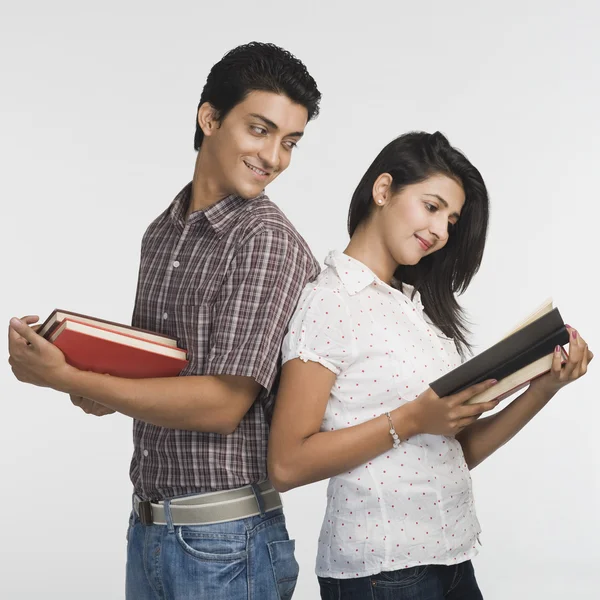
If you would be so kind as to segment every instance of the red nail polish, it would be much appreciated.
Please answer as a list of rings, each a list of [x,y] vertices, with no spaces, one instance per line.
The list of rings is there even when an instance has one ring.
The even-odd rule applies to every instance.
[[[572,332],[574,340],[575,339],[577,339],[577,331],[573,330]]]
[[[560,349],[561,349],[560,345],[557,345],[555,348],[555,352],[558,353],[560,353]]]

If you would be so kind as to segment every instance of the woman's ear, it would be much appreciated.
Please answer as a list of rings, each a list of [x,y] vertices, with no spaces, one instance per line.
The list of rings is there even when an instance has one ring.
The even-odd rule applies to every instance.
[[[391,196],[391,187],[393,180],[392,176],[388,173],[383,173],[378,176],[373,186],[372,193],[373,200],[377,206],[384,206],[389,200]]]

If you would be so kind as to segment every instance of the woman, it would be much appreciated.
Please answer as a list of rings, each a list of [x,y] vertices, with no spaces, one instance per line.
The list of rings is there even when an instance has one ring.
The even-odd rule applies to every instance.
[[[276,488],[282,491],[330,477],[327,508],[319,541],[317,567],[322,599],[482,599],[470,560],[476,553],[480,529],[474,508],[469,471],[516,434],[562,386],[584,375],[592,356],[582,338],[570,328],[570,359],[563,369],[559,348],[551,372],[532,383],[527,391],[497,414],[478,420],[479,415],[496,407],[498,401],[469,405],[465,401],[495,383],[490,380],[453,396],[438,398],[427,384],[459,364],[468,351],[465,326],[454,294],[464,291],[481,264],[488,222],[488,195],[480,172],[440,134],[415,133],[403,135],[385,147],[365,174],[353,195],[349,216],[350,243],[344,252],[331,252],[321,275],[305,288],[284,342],[282,376],[272,425],[269,453],[270,476]]]

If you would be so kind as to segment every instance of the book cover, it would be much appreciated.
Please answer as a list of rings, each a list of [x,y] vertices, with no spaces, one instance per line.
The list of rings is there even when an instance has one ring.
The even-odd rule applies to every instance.
[[[511,375],[501,380],[497,384],[475,396],[466,402],[466,404],[473,404],[485,402],[497,399],[502,400],[514,394],[525,387],[529,385],[530,382],[551,370],[554,354],[552,353],[541,358],[517,371]],[[568,358],[567,352],[561,348],[561,363],[564,364]]]
[[[51,336],[49,340],[63,352],[68,363],[81,370],[128,378],[147,378],[177,376],[188,363],[184,350],[144,340],[74,321],[64,320]]]
[[[552,353],[557,345],[563,346],[569,342],[569,335],[558,309],[554,308],[508,336],[491,347],[430,384],[431,388],[441,397],[457,393],[466,388],[489,379],[495,379],[500,381],[532,363]]]

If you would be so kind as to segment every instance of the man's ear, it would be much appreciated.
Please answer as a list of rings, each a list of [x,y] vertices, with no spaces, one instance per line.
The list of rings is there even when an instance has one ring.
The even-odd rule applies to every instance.
[[[208,102],[204,102],[199,108],[197,118],[198,124],[205,136],[210,136],[218,128],[219,124],[217,117],[217,110]]]

